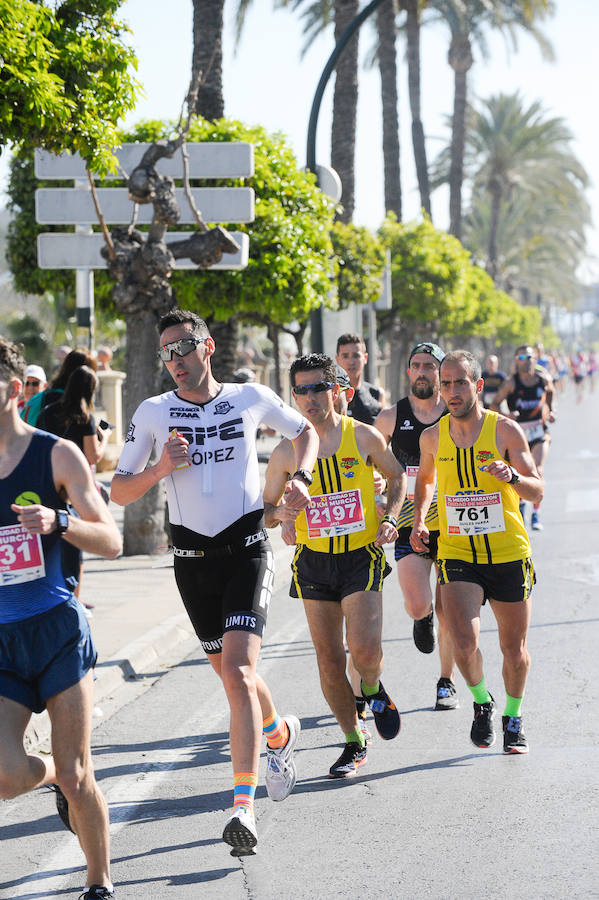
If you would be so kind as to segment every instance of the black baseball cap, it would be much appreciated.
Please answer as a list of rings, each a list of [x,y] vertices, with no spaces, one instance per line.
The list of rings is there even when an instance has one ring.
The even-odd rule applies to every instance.
[[[423,342],[416,345],[410,352],[409,361],[410,362],[413,356],[418,353],[426,353],[432,356],[440,363],[443,361],[445,354],[437,344],[430,342]]]
[[[336,382],[339,386],[340,390],[344,391],[350,388],[350,380],[348,375],[346,371],[340,366],[336,363]]]

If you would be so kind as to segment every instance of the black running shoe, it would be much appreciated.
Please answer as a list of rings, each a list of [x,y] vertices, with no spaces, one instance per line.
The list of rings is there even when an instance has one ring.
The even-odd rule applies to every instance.
[[[459,708],[459,703],[456,688],[450,678],[442,677],[438,680],[435,710],[447,710]]]
[[[495,734],[492,721],[494,713],[495,705],[492,696],[491,700],[485,703],[481,704],[474,702],[474,718],[471,730],[470,737],[472,742],[476,747],[485,748],[491,747],[495,741]]]
[[[511,754],[525,754],[529,752],[528,743],[522,729],[522,721],[521,717],[512,717],[503,715],[502,719],[504,740],[504,753]]]
[[[397,709],[385,690],[381,682],[379,680],[379,690],[377,694],[369,696],[362,694],[373,714],[376,727],[380,737],[385,740],[390,740],[396,737],[400,730],[401,724],[400,715]]]
[[[47,787],[55,793],[55,799],[57,811],[60,818],[65,827],[73,833],[75,833],[71,825],[69,817],[69,809],[67,799],[58,784],[51,784]]]
[[[346,743],[342,754],[329,770],[330,777],[335,778],[346,778],[355,776],[358,768],[366,762],[367,758],[367,747],[361,745],[357,742]]]
[[[425,654],[429,654],[433,652],[436,644],[436,634],[434,626],[434,616],[433,611],[428,615],[421,619],[415,620],[413,624],[413,636],[414,642],[418,650]]]
[[[113,900],[116,896],[115,892],[104,886],[100,885],[91,885],[86,891],[80,895],[79,900]]]

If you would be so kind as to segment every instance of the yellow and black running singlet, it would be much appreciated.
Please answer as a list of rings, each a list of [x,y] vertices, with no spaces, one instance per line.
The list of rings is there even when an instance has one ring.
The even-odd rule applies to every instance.
[[[315,551],[338,554],[363,547],[374,541],[378,530],[374,489],[373,469],[360,455],[356,443],[353,419],[342,415],[342,435],[339,448],[333,456],[318,459],[313,474],[314,480],[308,491],[312,498],[310,505],[296,519],[297,542]]]
[[[457,559],[482,564],[499,563],[519,560],[531,557],[531,550],[526,530],[519,512],[519,498],[513,487],[487,474],[485,468],[491,461],[503,459],[497,448],[496,437],[497,413],[486,411],[481,432],[472,448],[458,448],[449,434],[450,417],[446,416],[439,421],[439,444],[435,460],[438,483],[438,510],[440,531],[437,556],[441,559]]]

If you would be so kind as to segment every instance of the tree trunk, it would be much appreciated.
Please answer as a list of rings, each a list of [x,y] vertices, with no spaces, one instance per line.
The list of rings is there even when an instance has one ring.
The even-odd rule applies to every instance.
[[[431,218],[431,207],[427,157],[423,125],[421,119],[421,88],[420,65],[420,14],[419,10],[420,0],[404,0],[403,5],[407,12],[407,51],[409,96],[412,121],[412,143],[420,197],[421,207]]]
[[[490,186],[491,200],[491,211],[489,231],[488,256],[486,270],[496,284],[497,275],[497,236],[499,223],[501,203],[501,189],[498,185]]]
[[[346,46],[337,63],[333,107],[331,159],[332,166],[339,174],[342,185],[341,203],[343,208],[339,218],[343,223],[347,224],[352,221],[355,204],[355,142],[358,90],[358,34],[356,33]],[[346,27],[359,12],[359,0],[335,0],[335,41],[337,41]]]
[[[470,41],[468,35],[453,35],[448,55],[448,61],[454,72],[454,106],[452,124],[451,159],[450,168],[450,210],[450,233],[461,241],[462,223],[462,198],[463,168],[465,141],[465,123],[467,100],[467,74],[473,63]]]
[[[148,397],[157,394],[161,365],[157,357],[158,341],[157,324],[161,314],[148,308],[137,312],[124,313],[127,331],[125,410],[126,420],[129,421],[139,404]],[[125,507],[124,514],[124,555],[151,554],[167,543],[164,522],[165,492],[163,484],[159,483],[139,500]]]
[[[275,392],[280,396],[282,396],[282,389],[280,355],[279,338],[280,328],[274,324],[270,323],[267,327],[267,333],[273,347],[273,357],[274,379],[275,382],[274,387]]]
[[[224,0],[193,0],[193,48],[192,71],[194,75],[201,70],[203,82],[199,90],[195,111],[210,121],[224,117],[224,104],[222,80],[222,40]]]
[[[394,0],[380,4],[377,11],[378,57],[381,85],[383,133],[384,183],[385,213],[393,210],[399,222],[402,218],[402,203],[400,173],[400,152],[398,110],[398,102],[396,52],[396,26],[395,21],[396,9]]]
[[[235,318],[225,321],[211,320],[207,323],[211,334],[215,341],[216,349],[211,361],[213,374],[218,382],[231,382],[233,378],[233,373],[237,367],[237,350],[239,338],[239,323]]]

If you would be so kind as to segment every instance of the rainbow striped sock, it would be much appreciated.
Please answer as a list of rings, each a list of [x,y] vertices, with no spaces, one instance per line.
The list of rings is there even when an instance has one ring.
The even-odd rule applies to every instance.
[[[263,732],[266,737],[268,746],[273,749],[278,749],[286,745],[289,737],[289,732],[286,721],[280,718],[276,712],[274,714],[263,720]]]
[[[245,772],[241,773],[234,773],[234,791],[233,808],[241,805],[247,807],[252,813],[254,808],[254,800],[257,783],[257,774],[250,772]]]

